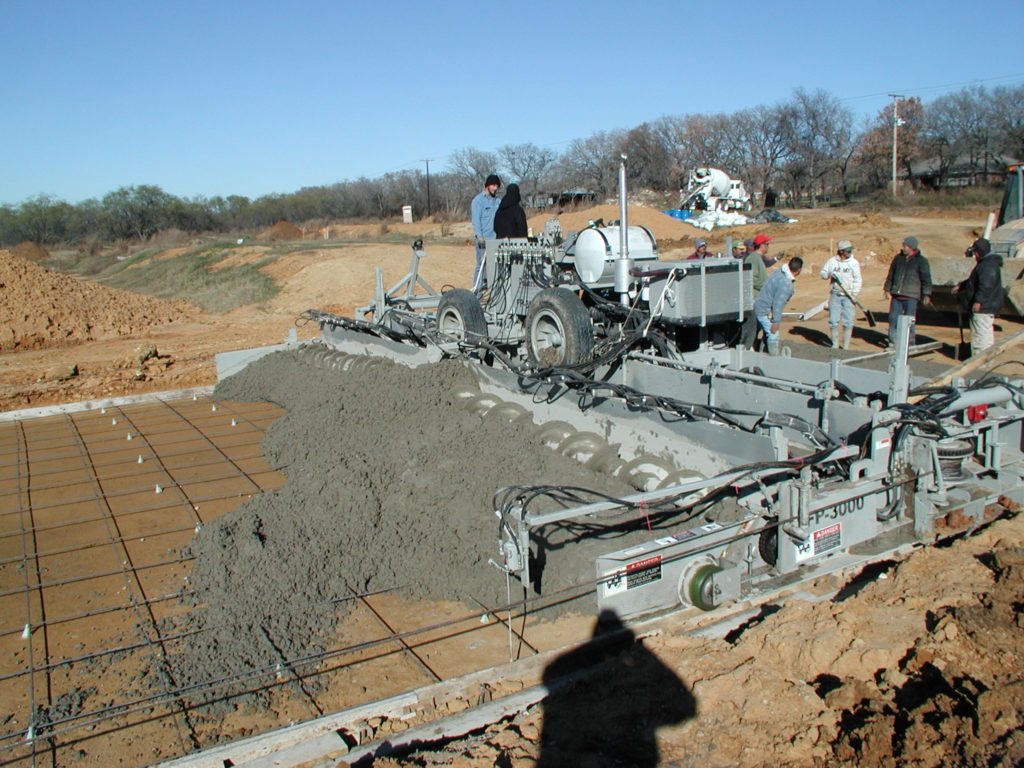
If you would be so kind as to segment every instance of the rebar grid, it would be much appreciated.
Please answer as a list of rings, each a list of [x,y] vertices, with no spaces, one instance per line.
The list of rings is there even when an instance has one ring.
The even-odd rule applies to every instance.
[[[231,449],[251,447],[255,440],[225,444],[239,434],[225,425],[227,419],[239,420],[240,410],[219,404],[219,410],[193,419],[188,402],[161,402],[154,407],[165,416],[153,419],[149,411],[110,409],[103,417],[116,418],[139,439],[146,467],[135,468],[135,449],[131,453],[132,469],[124,470],[113,458],[126,452],[124,436],[106,436],[93,411],[62,419],[63,439],[49,422],[44,433],[15,421],[15,433],[22,441],[0,455],[13,459],[0,466],[0,484],[16,483],[18,509],[0,512],[0,520],[19,518],[19,531],[0,533],[0,545],[20,536],[23,551],[0,559],[0,565],[23,566],[23,583],[18,589],[0,582],[0,598],[24,595],[27,625],[42,638],[82,620],[104,617],[136,634],[131,642],[111,642],[65,656],[30,657],[21,669],[0,668],[0,684],[27,686],[31,707],[52,704],[57,694],[85,669],[108,666],[121,659],[131,666],[148,653],[151,666],[164,664],[163,658],[198,630],[161,633],[155,609],[183,597],[202,598],[179,582],[171,590],[142,583],[143,572],[187,564],[189,557],[144,559],[144,550],[131,551],[131,545],[160,536],[179,536],[228,511],[227,506],[280,484],[273,467],[243,468],[242,462],[263,458],[260,454],[232,456]],[[22,728],[0,734],[0,765],[37,763],[42,755],[48,765],[65,764],[56,755],[79,744],[101,744],[133,729],[161,722],[175,722],[177,750],[186,752],[210,740],[192,725],[192,710],[213,700],[228,701],[251,692],[292,690],[292,700],[305,702],[312,717],[325,711],[309,684],[314,679],[344,687],[346,676],[362,666],[411,660],[407,675],[419,674],[422,684],[442,679],[417,649],[435,643],[466,642],[484,627],[497,627],[490,619],[499,614],[470,597],[483,611],[396,632],[399,617],[370,602],[377,593],[341,596],[329,602],[351,601],[371,613],[380,630],[362,626],[367,637],[300,658],[281,658],[276,665],[184,687],[172,684],[150,694],[140,691],[67,714],[45,710],[40,727],[31,733]],[[82,610],[32,614],[33,600],[42,606],[49,590],[103,578],[121,578],[128,597],[115,604]],[[248,485],[243,492],[191,494],[192,490],[208,489],[211,479],[183,480],[180,475],[198,466],[177,463],[177,459],[195,455],[197,442],[202,453],[215,452],[221,459],[202,460],[201,468],[229,467],[212,475],[214,483],[240,479]],[[170,500],[119,507],[115,503],[130,493],[154,493],[148,484],[126,489],[115,486],[141,471],[160,473]],[[84,567],[78,572],[47,579],[40,566],[48,557],[77,558]],[[123,530],[124,521],[138,519],[138,527],[153,519],[163,519],[176,509],[185,512],[187,524],[162,525],[140,534]],[[38,538],[75,535],[74,525],[102,525],[106,534],[86,530],[89,540],[37,546]],[[56,448],[63,463],[78,458],[84,478],[74,482],[60,478],[68,466],[52,467]],[[118,568],[88,567],[107,546],[117,556]],[[90,492],[53,504],[53,497],[85,485],[87,476]],[[33,451],[43,444],[40,473],[27,475]],[[0,640],[11,644],[21,626],[13,625],[0,629]],[[525,621],[529,606],[520,602],[503,621],[511,629],[513,610]],[[48,498],[38,509],[29,495],[37,486]],[[226,508],[204,515],[199,507],[212,501]],[[43,674],[48,681],[45,698],[34,687]],[[530,654],[537,652],[518,631],[512,630]],[[72,510],[66,519],[52,520],[63,506]],[[52,518],[41,524],[33,516],[43,510]],[[68,428],[75,432],[77,443],[69,447]],[[99,510],[82,516],[81,506]],[[276,648],[274,638],[268,635],[265,641]],[[491,663],[504,661],[499,651]],[[263,430],[248,421],[246,429]]]

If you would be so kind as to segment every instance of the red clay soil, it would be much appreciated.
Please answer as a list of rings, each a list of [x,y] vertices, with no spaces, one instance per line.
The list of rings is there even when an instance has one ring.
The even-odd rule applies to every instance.
[[[299,240],[303,235],[302,230],[290,222],[286,221],[281,221],[259,234],[260,239],[273,242]]]
[[[36,262],[49,258],[51,255],[44,247],[36,243],[29,241],[23,241],[13,248],[11,252],[14,256],[24,258]]]
[[[0,308],[0,352],[18,351],[66,346],[118,336],[128,336],[144,329],[185,319],[188,313],[188,303],[179,301],[173,302],[106,287],[90,281],[81,281],[67,275],[50,271],[28,259],[6,251],[0,251],[0,288],[3,298]]]

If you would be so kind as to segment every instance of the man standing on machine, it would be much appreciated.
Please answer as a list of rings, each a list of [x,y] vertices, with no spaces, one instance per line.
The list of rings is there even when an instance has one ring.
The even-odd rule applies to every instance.
[[[490,174],[486,179],[483,190],[474,198],[471,204],[471,219],[475,242],[475,268],[473,278],[473,290],[478,296],[482,294],[483,286],[483,278],[482,271],[487,239],[495,239],[494,218],[501,201],[497,196],[497,192],[501,185],[501,179],[495,174]]]

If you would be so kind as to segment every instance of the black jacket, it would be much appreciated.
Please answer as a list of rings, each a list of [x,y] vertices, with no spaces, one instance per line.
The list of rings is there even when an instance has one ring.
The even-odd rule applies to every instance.
[[[996,314],[1001,311],[1004,299],[1004,292],[1001,276],[1002,257],[997,254],[989,253],[980,259],[975,265],[967,279],[959,284],[959,289],[958,293],[967,309],[972,310],[974,304],[979,302],[980,306],[979,314]]]
[[[520,204],[521,197],[519,188],[517,184],[510,184],[507,189],[494,218],[494,229],[497,238],[507,238],[511,237],[524,238],[528,236],[528,228],[525,213]]]
[[[919,252],[909,259],[901,251],[893,259],[883,289],[891,295],[915,299],[919,301],[932,293],[930,266],[924,255]]]

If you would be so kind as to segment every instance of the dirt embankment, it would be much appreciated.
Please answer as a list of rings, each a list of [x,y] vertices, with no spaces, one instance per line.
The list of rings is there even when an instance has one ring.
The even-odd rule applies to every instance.
[[[51,271],[29,260],[6,251],[0,251],[0,289],[4,295],[0,306],[0,353],[65,346],[117,336],[129,336],[144,329],[186,319],[191,306],[181,301],[172,302],[106,287],[90,281],[81,281],[69,276]]]

